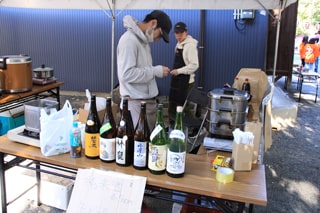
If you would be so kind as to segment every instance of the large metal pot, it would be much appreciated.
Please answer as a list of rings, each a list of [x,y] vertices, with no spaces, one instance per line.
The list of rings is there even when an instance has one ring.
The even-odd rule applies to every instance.
[[[41,67],[33,69],[33,77],[39,79],[49,79],[53,77],[53,72],[54,72],[53,68],[47,67],[46,68],[45,64],[42,64]]]
[[[0,73],[1,71],[0,80],[1,87],[0,89],[6,93],[15,93],[28,91],[32,89],[33,82],[32,81],[32,62],[30,57],[25,55],[8,55],[6,56],[1,56],[0,59]]]

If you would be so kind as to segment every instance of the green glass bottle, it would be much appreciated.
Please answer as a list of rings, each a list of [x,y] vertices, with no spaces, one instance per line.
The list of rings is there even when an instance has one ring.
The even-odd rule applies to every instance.
[[[182,117],[182,112],[183,108],[181,106],[177,106],[176,114],[176,118],[174,128],[170,133],[169,138],[169,143],[168,147],[167,160],[166,173],[171,177],[177,178],[182,177],[183,177],[185,171],[186,149],[186,141],[185,139],[186,137],[183,130]]]
[[[148,167],[149,171],[153,174],[164,174],[166,170],[167,147],[167,135],[165,129],[163,118],[163,104],[158,104],[157,114],[156,119],[155,127],[152,132],[150,136],[149,150],[148,157],[149,155],[148,162]]]

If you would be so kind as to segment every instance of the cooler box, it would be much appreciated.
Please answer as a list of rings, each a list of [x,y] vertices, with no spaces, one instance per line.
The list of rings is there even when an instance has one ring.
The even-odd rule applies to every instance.
[[[13,129],[22,125],[24,125],[24,106],[20,106],[22,107],[19,107],[0,113],[0,136],[3,135],[5,135],[9,130]]]

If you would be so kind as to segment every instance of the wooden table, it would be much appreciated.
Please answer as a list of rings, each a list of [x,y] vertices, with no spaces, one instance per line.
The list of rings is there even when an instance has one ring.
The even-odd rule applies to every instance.
[[[11,109],[14,108],[21,106],[28,101],[40,98],[51,97],[56,98],[60,108],[60,87],[65,83],[61,82],[56,82],[45,85],[33,85],[32,90],[26,92],[7,94],[2,94],[0,97],[0,112],[6,111]]]
[[[293,69],[293,74],[296,75],[297,75],[298,79],[297,85],[297,89],[299,92],[299,103],[301,99],[301,96],[303,84],[303,83],[307,82],[305,80],[309,81],[310,83],[314,83],[316,87],[315,95],[315,99],[314,101],[316,104],[317,100],[318,93],[319,77],[320,77],[319,73],[313,72],[314,71],[309,71],[303,72],[305,71],[301,71],[298,69]]]
[[[147,186],[162,188],[166,190],[183,192],[195,195],[199,195],[224,201],[225,200],[239,202],[244,205],[246,203],[265,206],[267,203],[265,171],[264,165],[254,164],[251,172],[235,172],[234,182],[226,184],[217,182],[215,177],[216,173],[211,170],[210,157],[205,154],[191,155],[193,154],[187,154],[186,170],[184,178],[172,178],[166,175],[154,175],[147,171],[135,170],[132,166],[128,167],[121,167],[113,163],[102,163],[99,159],[95,160],[88,159],[84,156],[80,158],[70,158],[70,153],[56,156],[46,157],[42,155],[39,148],[11,141],[5,136],[0,136],[0,174],[2,195],[6,196],[5,181],[5,172],[8,162],[4,162],[4,156],[7,154],[19,157],[23,159],[27,159],[72,169],[76,170],[80,168],[94,168],[104,170],[110,170],[122,173],[147,177]],[[2,196],[2,212],[6,212],[6,197]]]

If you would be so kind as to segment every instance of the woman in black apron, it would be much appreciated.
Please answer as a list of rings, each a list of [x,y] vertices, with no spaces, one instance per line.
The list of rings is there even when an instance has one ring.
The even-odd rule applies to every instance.
[[[176,76],[172,75],[171,80],[169,98],[169,113],[170,123],[175,120],[176,111],[176,107],[179,106],[183,106],[186,99],[189,91],[188,91],[190,75],[182,74],[180,74]],[[175,55],[174,64],[173,69],[177,69],[182,67],[186,65],[183,59],[183,49],[177,49]]]

